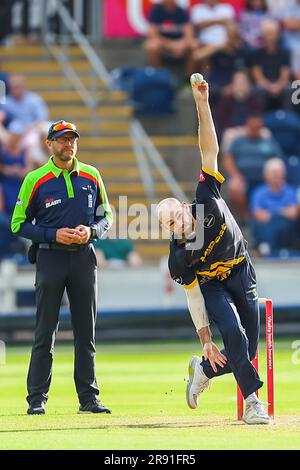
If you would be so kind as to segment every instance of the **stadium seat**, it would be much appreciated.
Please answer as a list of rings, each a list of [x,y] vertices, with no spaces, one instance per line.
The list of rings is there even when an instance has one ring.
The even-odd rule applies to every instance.
[[[286,160],[287,174],[287,179],[288,183],[292,185],[300,188],[300,155],[296,156],[297,155],[291,155],[293,156],[289,156]]]
[[[278,110],[270,112],[265,115],[265,126],[270,129],[274,137],[282,148],[282,150],[286,156],[296,154],[300,154],[300,117],[295,113],[291,111]]]
[[[170,73],[166,70],[161,68],[145,67],[138,67],[124,66],[111,71],[112,84],[115,89],[121,90],[127,92],[131,99],[136,113],[145,115],[154,114],[168,114],[174,112],[175,83]]]

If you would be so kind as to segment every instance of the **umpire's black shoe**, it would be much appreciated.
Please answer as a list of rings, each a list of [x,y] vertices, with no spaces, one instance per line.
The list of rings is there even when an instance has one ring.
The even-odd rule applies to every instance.
[[[27,414],[30,415],[38,415],[45,414],[45,403],[43,402],[33,402],[29,407],[27,411]]]
[[[101,402],[96,399],[93,399],[93,400],[89,402],[84,405],[80,405],[78,413],[80,414],[95,413],[105,413],[110,414],[111,412],[111,410],[105,407]]]

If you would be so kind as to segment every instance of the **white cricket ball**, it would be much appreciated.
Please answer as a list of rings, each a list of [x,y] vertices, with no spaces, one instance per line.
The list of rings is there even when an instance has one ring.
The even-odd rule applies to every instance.
[[[196,85],[201,85],[201,84],[204,79],[202,74],[198,73],[193,73],[190,78],[190,82],[192,87]]]

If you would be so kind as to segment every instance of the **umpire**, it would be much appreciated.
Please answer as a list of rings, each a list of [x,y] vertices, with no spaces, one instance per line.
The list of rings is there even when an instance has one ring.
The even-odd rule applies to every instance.
[[[27,380],[28,395],[27,400],[29,404],[28,414],[44,414],[52,375],[52,366],[54,345],[59,322],[59,310],[65,288],[69,299],[75,347],[74,378],[80,404],[79,413],[111,413],[98,399],[99,391],[95,375],[95,335],[97,283],[97,271],[96,258],[92,240],[96,238],[101,238],[112,225],[113,217],[101,176],[96,168],[79,162],[76,157],[77,149],[77,140],[80,136],[74,124],[62,120],[52,124],[48,132],[47,144],[53,155],[46,164],[28,174],[23,181],[12,218],[12,232],[32,240],[33,244],[28,252],[31,262],[36,262],[36,295],[37,309],[35,334]]]

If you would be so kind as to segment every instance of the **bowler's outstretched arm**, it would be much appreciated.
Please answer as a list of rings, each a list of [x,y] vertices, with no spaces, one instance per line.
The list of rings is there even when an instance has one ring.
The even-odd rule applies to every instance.
[[[209,103],[209,88],[208,84],[200,74],[193,74],[196,75],[196,80],[191,78],[191,82],[193,94],[196,105],[199,123],[198,134],[200,152],[202,156],[202,165],[207,169],[215,173],[218,173],[218,167],[217,158],[219,151],[219,147],[217,137],[213,120]]]

